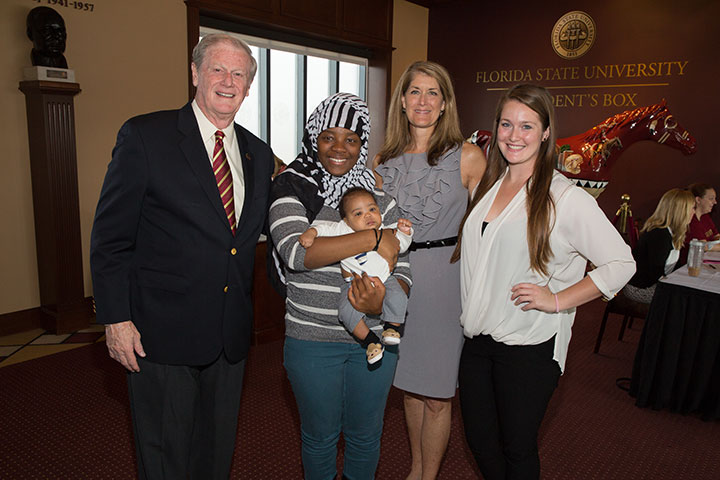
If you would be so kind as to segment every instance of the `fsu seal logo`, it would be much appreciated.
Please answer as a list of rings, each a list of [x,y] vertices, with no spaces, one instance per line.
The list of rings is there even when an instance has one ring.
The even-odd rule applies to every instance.
[[[566,59],[575,59],[584,55],[592,46],[595,40],[596,30],[594,21],[589,15],[581,11],[572,11],[561,17],[554,25],[551,36],[551,41],[553,48],[558,55]]]

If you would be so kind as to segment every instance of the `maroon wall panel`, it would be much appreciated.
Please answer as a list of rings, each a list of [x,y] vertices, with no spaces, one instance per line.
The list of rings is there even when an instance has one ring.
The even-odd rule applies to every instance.
[[[618,0],[601,2],[573,1],[516,3],[512,2],[457,1],[430,7],[428,58],[446,66],[453,77],[456,86],[463,133],[467,135],[477,129],[491,130],[496,102],[502,92],[496,89],[507,88],[522,79],[550,87],[552,95],[559,95],[556,105],[559,137],[565,137],[581,133],[617,113],[639,106],[653,105],[665,98],[674,117],[697,139],[698,153],[686,157],[676,150],[647,141],[634,144],[623,153],[612,173],[608,187],[598,200],[608,216],[614,215],[623,192],[631,195],[635,217],[648,218],[664,190],[696,181],[705,181],[720,189],[720,149],[715,128],[718,122],[720,65],[716,48],[720,43],[720,29],[716,26],[720,13],[720,1],[690,0],[682,2],[640,0],[633,2]],[[595,22],[595,43],[582,57],[568,60],[555,53],[551,44],[552,28],[562,16],[573,10],[585,11]],[[720,225],[720,216],[714,212],[715,222]]]

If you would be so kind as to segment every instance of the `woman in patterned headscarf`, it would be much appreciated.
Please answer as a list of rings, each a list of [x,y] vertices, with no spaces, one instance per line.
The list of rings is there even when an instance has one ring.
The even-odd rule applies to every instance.
[[[285,278],[287,287],[284,363],[296,399],[301,420],[303,465],[306,479],[336,479],[337,442],[341,431],[345,440],[344,477],[356,479],[373,479],[379,457],[384,409],[397,359],[397,348],[388,346],[381,362],[368,366],[365,351],[337,320],[342,280],[339,263],[342,259],[375,249],[394,266],[399,247],[394,235],[377,236],[375,231],[362,231],[340,237],[318,237],[310,248],[304,249],[297,240],[314,219],[340,221],[337,205],[345,189],[358,186],[373,190],[375,185],[373,174],[367,167],[367,151],[370,128],[367,104],[352,94],[338,93],[324,100],[308,118],[303,138],[302,153],[274,180],[269,217],[271,238],[278,256],[286,266]],[[381,313],[384,288],[381,282],[372,282],[366,276],[353,282],[351,302],[358,311],[375,315]],[[392,198],[375,190],[385,224],[398,221],[399,213]],[[393,273],[406,288],[410,283],[409,265],[401,260]],[[375,332],[381,331],[382,326],[377,316],[365,317],[366,324]]]

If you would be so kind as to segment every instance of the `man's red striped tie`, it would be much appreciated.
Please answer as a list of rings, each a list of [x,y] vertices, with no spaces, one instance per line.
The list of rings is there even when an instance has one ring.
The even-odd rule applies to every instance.
[[[212,165],[220,195],[233,235],[235,234],[236,228],[234,201],[233,181],[231,172],[223,144],[224,133],[218,129],[215,134],[216,141],[213,154],[213,160]]]

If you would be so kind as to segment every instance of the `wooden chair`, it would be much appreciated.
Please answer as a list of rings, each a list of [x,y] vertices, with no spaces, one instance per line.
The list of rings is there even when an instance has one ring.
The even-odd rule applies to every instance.
[[[605,329],[608,317],[611,313],[623,315],[623,319],[617,340],[622,341],[625,330],[628,326],[628,320],[631,328],[633,318],[646,318],[649,308],[649,304],[644,304],[630,299],[624,295],[621,291],[613,298],[607,304],[602,320],[594,349],[594,353],[598,353]]]

